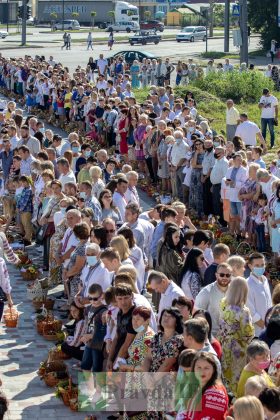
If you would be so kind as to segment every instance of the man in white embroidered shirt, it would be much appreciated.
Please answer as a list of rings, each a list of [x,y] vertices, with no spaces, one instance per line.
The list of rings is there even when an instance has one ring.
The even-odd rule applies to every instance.
[[[187,144],[184,140],[182,131],[176,130],[174,133],[175,143],[172,148],[170,159],[172,165],[176,170],[176,184],[179,201],[183,202],[183,189],[182,187],[185,175],[183,171],[186,161],[185,157],[187,152],[189,148]]]
[[[265,327],[265,317],[268,309],[272,307],[272,302],[270,289],[269,284],[267,279],[264,275],[265,271],[265,260],[263,254],[256,252],[249,255],[248,264],[251,271],[249,278],[247,279],[249,291],[248,292],[247,306],[249,307],[251,313],[252,319],[255,329],[255,336],[258,337],[261,332]]]
[[[172,281],[168,279],[165,274],[158,271],[152,270],[149,276],[148,281],[152,290],[156,293],[160,293],[160,300],[158,312],[158,319],[160,319],[161,314],[163,310],[172,306],[172,301],[176,298],[180,296],[184,296],[183,290]]]

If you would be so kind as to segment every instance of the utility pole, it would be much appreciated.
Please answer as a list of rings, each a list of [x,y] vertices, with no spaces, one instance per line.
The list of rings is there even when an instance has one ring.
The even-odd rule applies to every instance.
[[[242,43],[240,50],[240,63],[246,63],[248,67],[248,17],[247,0],[240,0],[240,27]]]
[[[27,12],[27,4],[28,0],[23,0],[22,3],[23,12],[22,15],[22,41],[21,45],[23,46],[26,45],[26,32],[27,24],[26,26]]]
[[[64,31],[64,27],[65,13],[65,5],[64,0],[62,0],[62,31]]]
[[[230,13],[230,0],[225,0],[225,6],[224,25],[224,52],[229,52],[229,33],[230,27],[229,29]]]
[[[9,4],[8,0],[7,1],[7,33],[9,30]]]

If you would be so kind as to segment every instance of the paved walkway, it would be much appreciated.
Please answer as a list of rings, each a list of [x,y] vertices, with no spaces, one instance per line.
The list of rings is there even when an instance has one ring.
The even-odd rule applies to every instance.
[[[69,408],[65,407],[61,400],[57,399],[54,395],[55,388],[48,388],[42,380],[37,376],[36,371],[40,363],[46,356],[49,348],[53,347],[53,343],[47,341],[37,333],[34,323],[31,317],[34,312],[33,306],[26,293],[26,281],[23,280],[18,270],[13,266],[9,264],[8,267],[13,290],[12,291],[13,300],[20,314],[20,318],[18,328],[14,329],[8,329],[2,325],[0,328],[0,373],[3,383],[3,390],[7,396],[10,402],[8,415],[4,419],[15,420],[23,420],[28,419],[37,420],[66,418],[69,419],[84,419],[85,413],[74,413]]]

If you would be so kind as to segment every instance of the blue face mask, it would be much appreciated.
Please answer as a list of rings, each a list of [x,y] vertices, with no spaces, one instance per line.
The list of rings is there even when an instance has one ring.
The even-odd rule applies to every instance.
[[[85,153],[84,153],[86,158],[90,157],[91,155],[91,151],[85,151]]]
[[[221,145],[219,144],[221,143],[217,142],[212,143],[214,144],[214,147],[218,147]]]
[[[258,277],[262,276],[263,275],[265,271],[265,267],[254,267],[252,270],[253,274],[254,274]]]
[[[45,133],[45,129],[46,128],[42,127],[38,129],[40,130],[39,131],[44,134]]]
[[[86,257],[88,265],[93,266],[98,262],[96,261],[98,261],[96,256],[88,256]]]
[[[145,329],[144,325],[142,325],[136,328],[133,329],[138,333],[143,332]]]
[[[86,193],[84,192],[80,192],[79,194],[80,198],[86,199]]]
[[[62,207],[60,207],[60,210],[62,214],[65,214],[66,212],[66,208]]]
[[[79,147],[72,147],[73,154],[74,153],[78,153],[79,151]]]

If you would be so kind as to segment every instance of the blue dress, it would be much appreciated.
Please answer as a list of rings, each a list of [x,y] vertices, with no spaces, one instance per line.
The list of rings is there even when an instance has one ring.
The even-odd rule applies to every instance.
[[[140,79],[139,81],[140,66],[135,64],[133,64],[130,68],[131,81],[131,85],[132,89],[139,88],[140,88]]]
[[[280,254],[280,233],[279,228],[280,230],[280,223],[279,225],[278,223],[276,228],[271,228],[271,233],[272,237],[271,242],[272,252],[274,252]],[[280,219],[280,203],[277,199],[273,204],[273,208],[274,214],[275,219]]]

